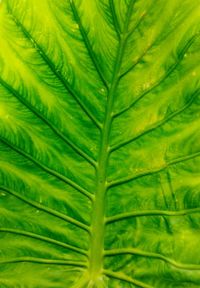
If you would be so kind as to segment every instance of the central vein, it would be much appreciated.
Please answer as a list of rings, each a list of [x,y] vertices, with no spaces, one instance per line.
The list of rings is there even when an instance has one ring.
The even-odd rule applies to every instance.
[[[120,38],[118,51],[112,80],[108,90],[108,98],[104,121],[103,126],[101,132],[101,140],[98,161],[96,176],[97,181],[96,184],[96,192],[94,201],[93,206],[93,210],[91,228],[91,245],[89,259],[89,265],[90,278],[93,283],[98,283],[101,279],[102,272],[103,266],[104,242],[105,226],[105,203],[107,188],[107,171],[109,156],[109,141],[112,121],[113,117],[112,113],[113,109],[114,98],[120,77],[120,71],[124,50],[126,45],[127,37],[127,32],[133,4],[134,1],[132,1],[128,11],[126,20],[123,31]]]

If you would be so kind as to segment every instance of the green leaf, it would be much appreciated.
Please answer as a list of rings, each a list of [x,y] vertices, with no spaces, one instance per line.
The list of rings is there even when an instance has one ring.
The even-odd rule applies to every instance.
[[[86,288],[122,288],[134,287],[153,288],[185,288],[200,287],[200,254],[199,250],[200,212],[200,36],[200,0],[147,0],[2,0],[0,6],[0,214],[0,288]]]

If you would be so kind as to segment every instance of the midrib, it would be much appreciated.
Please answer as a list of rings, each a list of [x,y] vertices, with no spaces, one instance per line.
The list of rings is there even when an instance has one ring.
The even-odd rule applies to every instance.
[[[100,280],[102,273],[103,266],[104,244],[105,222],[105,200],[107,189],[107,168],[109,157],[109,140],[112,121],[113,118],[112,113],[115,93],[117,88],[120,77],[119,73],[120,71],[123,55],[126,44],[128,27],[134,1],[130,1],[130,6],[128,10],[127,16],[123,31],[120,38],[118,51],[112,80],[108,90],[108,98],[104,122],[101,132],[101,140],[98,160],[97,165],[96,176],[97,182],[96,187],[96,191],[93,206],[93,210],[91,228],[91,244],[89,258],[89,270],[90,278],[91,282],[96,283]]]

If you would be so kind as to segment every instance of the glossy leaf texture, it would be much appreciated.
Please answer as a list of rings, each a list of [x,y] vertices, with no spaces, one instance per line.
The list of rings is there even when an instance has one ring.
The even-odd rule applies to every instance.
[[[130,288],[134,287],[153,288],[189,288],[200,287],[200,254],[199,250],[200,228],[200,36],[200,0],[27,0],[2,0],[0,6],[0,214],[0,288],[104,288]]]

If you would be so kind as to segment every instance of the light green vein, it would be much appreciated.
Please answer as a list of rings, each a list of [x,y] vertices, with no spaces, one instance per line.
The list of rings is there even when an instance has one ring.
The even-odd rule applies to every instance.
[[[176,211],[158,210],[148,210],[138,211],[138,210],[130,212],[124,213],[123,213],[109,217],[107,217],[106,222],[106,224],[112,223],[123,220],[128,218],[137,217],[156,216],[174,216],[178,217],[179,216],[183,216],[192,214],[196,213],[200,213],[200,207],[196,207],[198,208],[193,208]]]
[[[17,257],[15,258],[8,259],[6,260],[2,260],[0,261],[0,265],[4,264],[11,264],[23,262],[28,262],[40,264],[45,264],[62,265],[72,266],[81,267],[87,267],[87,264],[83,262],[79,261],[74,261],[51,259],[40,258],[32,257]]]
[[[177,268],[179,268],[185,270],[200,270],[200,265],[196,264],[188,264],[176,262],[175,260],[169,258],[162,255],[158,253],[154,253],[140,250],[141,249],[129,248],[121,248],[123,249],[118,249],[106,250],[104,255],[107,256],[113,256],[125,254],[130,254],[142,256],[152,258],[156,258],[160,260],[162,260],[168,263]]]
[[[10,147],[10,148],[18,153],[28,159],[43,170],[66,184],[67,184],[74,188],[81,193],[86,196],[91,200],[93,200],[93,195],[85,189],[74,182],[68,178],[43,164],[29,154],[24,151],[8,141],[8,140],[0,136],[0,140],[6,145]]]
[[[151,45],[147,47],[135,62],[125,71],[121,73],[120,78],[121,79],[134,69],[140,62],[144,57],[151,49],[153,47],[154,43],[151,44]],[[121,114],[123,114],[123,112],[121,111],[117,113],[113,116],[116,117],[117,117]],[[129,109],[130,108],[126,109],[129,110]]]
[[[17,90],[16,90],[11,86],[7,83],[0,77],[0,82],[2,85],[4,87],[18,99],[22,104],[36,116],[46,124],[52,131],[66,143],[75,151],[93,166],[96,167],[96,161],[93,159],[86,153],[82,150],[73,142],[62,133],[46,118],[40,113],[38,112],[36,108],[29,103],[25,98],[21,96]]]
[[[109,188],[120,185],[125,184],[129,182],[145,176],[146,176],[163,171],[164,170],[170,166],[173,165],[186,161],[191,160],[195,158],[200,156],[200,152],[196,152],[196,153],[189,155],[188,155],[174,159],[171,160],[167,163],[166,164],[159,167],[156,167],[152,169],[147,169],[147,170],[137,174],[124,177],[118,180],[115,180],[108,182],[108,186]]]
[[[118,117],[123,114],[127,111],[134,107],[136,103],[142,99],[143,97],[151,92],[165,81],[175,70],[179,65],[183,59],[185,54],[194,42],[199,35],[200,34],[197,34],[193,35],[183,48],[178,56],[178,58],[177,60],[161,78],[151,87],[145,91],[135,100],[127,107],[118,112],[113,115],[114,118]],[[125,75],[126,73],[122,74]],[[122,78],[122,75],[121,76]]]
[[[49,214],[63,220],[68,222],[80,228],[85,230],[85,231],[89,232],[90,230],[89,226],[86,225],[75,219],[53,209],[45,206],[35,201],[29,199],[23,196],[12,190],[5,187],[0,186],[0,189],[12,195],[26,203]]]
[[[82,249],[65,243],[48,237],[47,236],[43,236],[32,232],[25,231],[17,229],[7,228],[0,228],[0,232],[16,234],[17,235],[23,236],[35,239],[52,244],[65,248],[83,255],[86,256],[87,256],[87,251],[86,251]]]
[[[81,108],[91,120],[95,125],[96,127],[100,129],[101,128],[101,124],[91,112],[87,107],[83,101],[78,97],[77,93],[67,81],[63,76],[61,72],[55,65],[47,55],[44,51],[43,49],[36,41],[33,37],[26,29],[22,24],[14,15],[11,9],[8,10],[13,19],[18,28],[19,26],[21,30],[24,35],[30,42],[39,54],[46,64],[50,69],[52,72],[62,84],[65,88],[79,105]]]
[[[138,280],[132,278],[128,276],[123,273],[119,272],[114,272],[107,270],[103,270],[103,273],[109,277],[112,278],[127,282],[128,283],[136,285],[137,287],[144,288],[153,288],[153,287]]]
[[[155,38],[155,42],[154,40],[150,45],[147,45],[146,49],[144,51],[138,58],[135,62],[131,64],[129,68],[120,75],[120,79],[122,78],[130,72],[136,67],[136,65],[140,63],[140,62],[143,58],[150,50],[152,47],[158,45],[157,40],[157,38]],[[148,10],[149,11],[144,12],[138,21],[136,25],[129,34],[129,38],[134,32],[140,25],[146,16],[148,16],[149,12],[150,12],[151,8],[154,8],[154,4],[153,1]],[[177,28],[178,24],[180,24],[181,23],[177,23],[177,25],[175,25],[172,30],[164,35],[166,36],[162,38],[162,41],[166,39],[170,33]]]
[[[73,0],[70,0],[71,9],[73,13],[75,20],[77,23],[79,27],[83,40],[83,41],[85,45],[89,55],[99,75],[101,80],[107,89],[108,89],[108,85],[107,80],[106,80],[96,57],[93,50],[86,32],[82,24],[82,22],[75,4]]]
[[[198,90],[193,93],[185,105],[176,111],[170,114],[169,116],[154,124],[149,128],[145,130],[137,135],[119,143],[117,143],[111,146],[110,151],[111,152],[113,152],[119,149],[124,146],[133,142],[143,136],[151,132],[152,132],[158,128],[162,127],[163,125],[175,117],[176,117],[179,115],[192,105],[195,100],[199,94],[200,90],[199,88]]]
[[[106,108],[105,116],[103,126],[101,133],[101,138],[99,154],[98,159],[98,165],[96,173],[96,191],[94,200],[93,205],[93,210],[91,228],[91,236],[90,261],[90,265],[89,269],[91,277],[94,283],[98,278],[103,268],[103,255],[102,250],[104,246],[104,234],[105,224],[104,220],[105,214],[105,206],[107,187],[107,168],[109,157],[109,140],[112,121],[112,112],[115,94],[118,85],[119,79],[120,70],[127,39],[127,32],[129,24],[129,20],[132,12],[134,1],[132,1],[129,8],[127,12],[126,23],[125,21],[123,32],[121,35],[113,73],[112,81],[109,88],[108,93],[108,98]]]

